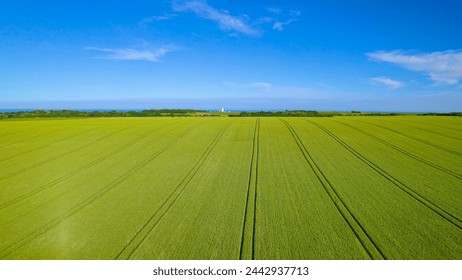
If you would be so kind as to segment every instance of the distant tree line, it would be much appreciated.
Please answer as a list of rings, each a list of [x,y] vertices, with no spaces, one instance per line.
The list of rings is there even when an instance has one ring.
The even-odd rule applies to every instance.
[[[403,114],[398,113],[376,112],[371,112],[367,113],[358,111],[344,112],[320,112],[316,111],[296,110],[287,110],[285,111],[271,111],[249,112],[243,112],[233,115],[229,115],[235,117],[249,117],[253,116],[258,117],[272,116],[293,117],[323,117],[344,116],[398,116]]]
[[[448,113],[428,113],[420,114],[418,115],[425,116],[460,116],[458,117],[462,116],[462,112],[450,112]]]
[[[93,117],[134,117],[157,116],[187,116],[205,114],[209,112],[205,111],[185,109],[161,109],[157,110],[153,109],[152,110],[132,111],[118,111],[114,110],[110,111],[90,111],[64,110],[45,110],[23,111],[14,112],[0,113],[0,119],[11,118],[58,118]]]
[[[403,113],[396,113],[378,112],[367,112],[369,113],[361,112],[358,113],[353,111],[350,113],[342,113],[339,115],[346,116],[394,116],[407,115]]]
[[[314,111],[296,110],[287,110],[283,111],[270,111],[248,112],[240,112],[239,114],[229,115],[231,117],[272,117],[276,116],[287,117],[331,117],[336,115],[340,115],[341,114]]]
[[[307,110],[264,111],[252,112],[241,112],[227,113],[213,112],[201,110],[183,109],[149,109],[151,110],[134,111],[118,111],[114,110],[110,111],[89,111],[67,110],[44,110],[24,111],[0,113],[0,119],[19,118],[81,118],[104,117],[177,117],[200,116],[218,116],[241,117],[322,117],[345,116],[393,116],[404,115],[397,113],[367,113],[358,111],[344,112],[322,112]],[[462,116],[462,112],[452,112],[448,113],[430,113],[416,114],[422,116]]]

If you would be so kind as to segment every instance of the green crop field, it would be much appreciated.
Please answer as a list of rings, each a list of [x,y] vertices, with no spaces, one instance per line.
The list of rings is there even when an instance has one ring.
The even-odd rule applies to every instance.
[[[0,121],[0,259],[462,259],[462,117],[410,116],[372,117],[356,116],[324,118],[231,117],[38,119]]]

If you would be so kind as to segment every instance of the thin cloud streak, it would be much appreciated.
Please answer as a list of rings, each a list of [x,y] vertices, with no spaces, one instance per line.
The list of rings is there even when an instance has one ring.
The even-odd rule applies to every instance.
[[[288,11],[289,19],[285,20],[280,20],[279,17],[283,14],[283,10],[279,9],[277,14],[278,14],[277,18],[273,20],[274,22],[272,26],[273,29],[278,31],[282,31],[284,30],[284,26],[288,25],[299,20],[299,18],[297,17],[301,16],[301,12],[296,10],[290,10]],[[284,12],[284,14],[288,14],[286,13]]]
[[[272,84],[265,82],[254,82],[249,84],[248,84],[245,86],[256,88],[263,90],[270,90],[272,88]]]
[[[387,77],[381,76],[383,77],[377,77],[371,78],[372,81],[377,84],[381,84],[386,86],[390,88],[391,89],[396,89],[400,88],[404,86],[404,83],[403,83],[399,81],[393,80]]]
[[[266,8],[266,10],[274,14],[280,14],[282,11],[282,9],[273,7],[270,7]]]
[[[154,22],[157,22],[164,21],[172,19],[172,18],[176,16],[173,14],[164,14],[166,15],[154,16],[149,17],[142,19],[139,23],[139,25],[144,27]]]
[[[301,11],[295,10],[289,10],[289,14],[294,17],[297,17],[301,15]]]
[[[298,19],[290,19],[284,22],[276,21],[273,25],[273,29],[280,31],[284,30],[284,26],[296,21],[298,21]]]
[[[368,53],[366,54],[370,60],[390,63],[413,71],[425,73],[426,75],[438,85],[457,85],[462,78],[462,50],[450,50],[437,52],[412,54],[398,50],[393,51],[380,51]]]
[[[140,50],[129,48],[118,49],[106,48],[91,47],[87,47],[86,50],[92,50],[101,52],[105,53],[104,55],[95,57],[97,59],[122,60],[133,60],[142,61],[157,62],[168,53],[174,51],[176,48],[168,47],[162,47],[156,50]]]
[[[246,23],[244,19],[239,17],[230,15],[227,11],[219,10],[207,4],[207,2],[203,0],[192,0],[188,1],[174,1],[173,5],[173,9],[177,12],[192,12],[198,16],[205,19],[211,20],[219,24],[220,28],[224,30],[237,32],[248,35],[257,35],[259,34],[258,30],[254,29],[250,25]]]

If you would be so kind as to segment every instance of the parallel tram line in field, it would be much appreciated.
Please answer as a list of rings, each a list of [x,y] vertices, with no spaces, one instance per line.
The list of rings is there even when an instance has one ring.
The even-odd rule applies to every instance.
[[[305,120],[305,121],[314,125],[321,129],[333,139],[341,145],[352,154],[364,163],[383,177],[392,183],[397,187],[428,208],[440,216],[444,219],[458,228],[462,230],[462,220],[427,199],[406,185],[371,161],[366,158],[338,137],[331,132],[326,128],[319,124],[312,121]]]
[[[336,121],[339,123],[354,129],[374,139],[379,142],[388,146],[401,153],[418,161],[434,168],[458,179],[462,180],[462,175],[459,174],[443,167],[437,164],[424,159],[405,150],[377,136],[356,127],[340,121]]]
[[[459,141],[462,141],[462,138],[457,137],[453,136],[451,136],[444,134],[440,133],[427,129],[420,127],[414,127],[420,130],[428,132],[442,137],[448,138]]]
[[[52,145],[55,144],[52,142],[35,148],[30,150],[29,150],[16,154],[10,156],[2,159],[0,159],[0,163],[23,155],[37,151]],[[65,141],[71,139],[75,137],[80,136],[93,131],[100,129],[100,127],[96,127],[73,135],[66,137],[62,139],[59,139],[59,141]]]
[[[18,170],[12,172],[4,176],[0,177],[0,181],[2,181],[11,177],[18,175],[27,171],[34,168],[41,166],[50,162],[61,158],[68,155],[76,152],[84,148],[88,147],[104,140],[114,135],[122,132],[132,128],[133,127],[126,127],[121,129],[104,136],[97,139],[88,144],[81,145],[76,148],[68,150],[65,152],[46,159],[31,165]]]
[[[254,131],[252,151],[248,182],[245,209],[243,219],[241,242],[239,256],[240,260],[247,259],[255,259],[255,243],[256,221],[257,190],[258,176],[258,162],[259,152],[260,118],[257,118]]]
[[[367,232],[339,195],[333,186],[318,166],[294,129],[286,120],[280,119],[287,127],[309,166],[313,172],[338,211],[354,234],[362,246],[365,251],[371,259],[388,259],[376,243]]]
[[[27,141],[47,134],[51,134],[62,131],[68,129],[66,128],[62,128],[49,132],[51,131],[47,131],[45,132],[40,134],[36,134],[32,136],[26,138],[20,139],[17,140],[9,144],[4,145],[0,146],[0,148],[4,149],[5,148],[15,145],[19,143]],[[8,136],[10,136],[9,134]]]
[[[162,126],[164,127],[159,127],[154,130],[144,134],[137,138],[109,153],[93,161],[88,163],[77,169],[69,173],[43,185],[34,190],[30,192],[17,197],[0,205],[0,210],[15,204],[21,201],[48,189],[84,171],[109,158],[114,156],[130,147],[139,142],[150,135],[155,131],[162,129],[167,126]]]
[[[447,152],[458,156],[462,156],[462,152],[455,151],[453,150],[439,145],[422,139],[406,134],[396,130],[379,124],[367,122],[364,122],[370,124],[395,133],[400,135],[414,140],[425,144],[433,147]]]
[[[100,198],[106,193],[114,188],[154,159],[171,147],[195,128],[203,123],[203,122],[189,128],[179,135],[173,140],[162,147],[145,159],[133,167],[113,181],[102,188],[87,198],[64,213],[63,213],[46,224],[28,235],[18,240],[12,244],[0,250],[0,258],[4,258],[18,249],[26,245],[75,214],[87,206],[91,204]]]
[[[459,132],[459,133],[462,132],[462,129],[458,129],[453,127],[443,126],[445,125],[438,124],[437,126],[441,128],[452,130]],[[426,125],[429,123],[425,122],[420,122],[416,121],[421,124],[426,124]]]
[[[2,134],[1,133],[0,138],[8,136],[8,137],[13,136],[17,134],[22,133],[27,131],[27,129],[25,130],[17,131],[11,132],[13,133],[8,133]]]
[[[113,259],[130,259],[130,258],[168,212],[182,194],[196,174],[200,169],[218,142],[219,142],[227,128],[232,124],[230,122],[225,125],[209,145],[187,174],[174,189],[163,203],[151,216],[136,232],[133,236]]]
[[[53,141],[52,143],[45,144],[35,148],[16,154],[12,155],[8,158],[0,159],[0,163],[1,162],[29,153],[45,148],[51,145],[53,145]],[[57,132],[64,131],[70,129],[67,127],[65,128],[61,128],[38,135],[31,136],[30,138],[18,139],[20,140],[15,141],[12,144],[15,144],[32,139],[39,136],[43,136],[47,134],[53,134]],[[99,127],[95,127],[66,137],[61,139],[57,139],[57,141],[65,141],[81,135],[90,132],[100,129],[103,127],[107,127],[107,125],[105,126]],[[4,146],[0,146],[0,148],[6,147],[12,145],[8,144]],[[21,131],[19,132],[23,132],[25,131]]]
[[[462,129],[455,128],[451,127],[443,126],[439,125],[439,127],[446,129],[452,130],[456,131],[460,133],[462,130]]]
[[[326,119],[297,117],[241,118],[173,118],[164,122],[157,119],[63,120],[60,124],[50,121],[17,122],[0,126],[0,134],[11,133],[0,140],[0,259],[192,259],[317,259],[456,259],[461,257],[462,218],[457,198],[462,173],[458,156],[368,123],[374,123],[461,153],[457,140],[435,135],[425,129],[455,137],[462,137],[456,130],[462,119],[420,117],[380,118],[364,116]],[[26,153],[1,163],[1,159],[21,153]],[[441,129],[439,124],[455,128]],[[24,141],[12,146],[15,139]]]
[[[255,183],[254,204],[253,218],[252,239],[252,259],[255,259],[255,247],[256,233],[257,205],[257,201],[258,173],[258,160],[259,150],[260,132],[259,134],[260,128],[260,119],[258,119],[258,127],[256,143],[257,150],[256,151],[255,173]]]
[[[26,132],[29,132],[30,134],[30,129],[27,129],[27,128],[23,130],[14,130],[14,128],[15,127],[10,127],[6,129],[11,129],[15,131],[11,132],[9,132],[2,134],[0,134],[0,141],[1,139],[1,138],[6,137],[10,137],[15,135],[18,134]]]

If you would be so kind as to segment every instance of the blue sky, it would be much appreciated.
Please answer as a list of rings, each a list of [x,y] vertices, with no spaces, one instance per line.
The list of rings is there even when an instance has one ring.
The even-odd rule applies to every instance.
[[[89,1],[85,0],[41,1],[0,1],[0,109],[16,108],[73,109],[129,109],[172,108],[269,110],[298,109],[314,110],[411,111],[462,111],[462,0],[416,1],[405,0],[379,1],[354,0],[278,1],[185,0],[171,1]]]

